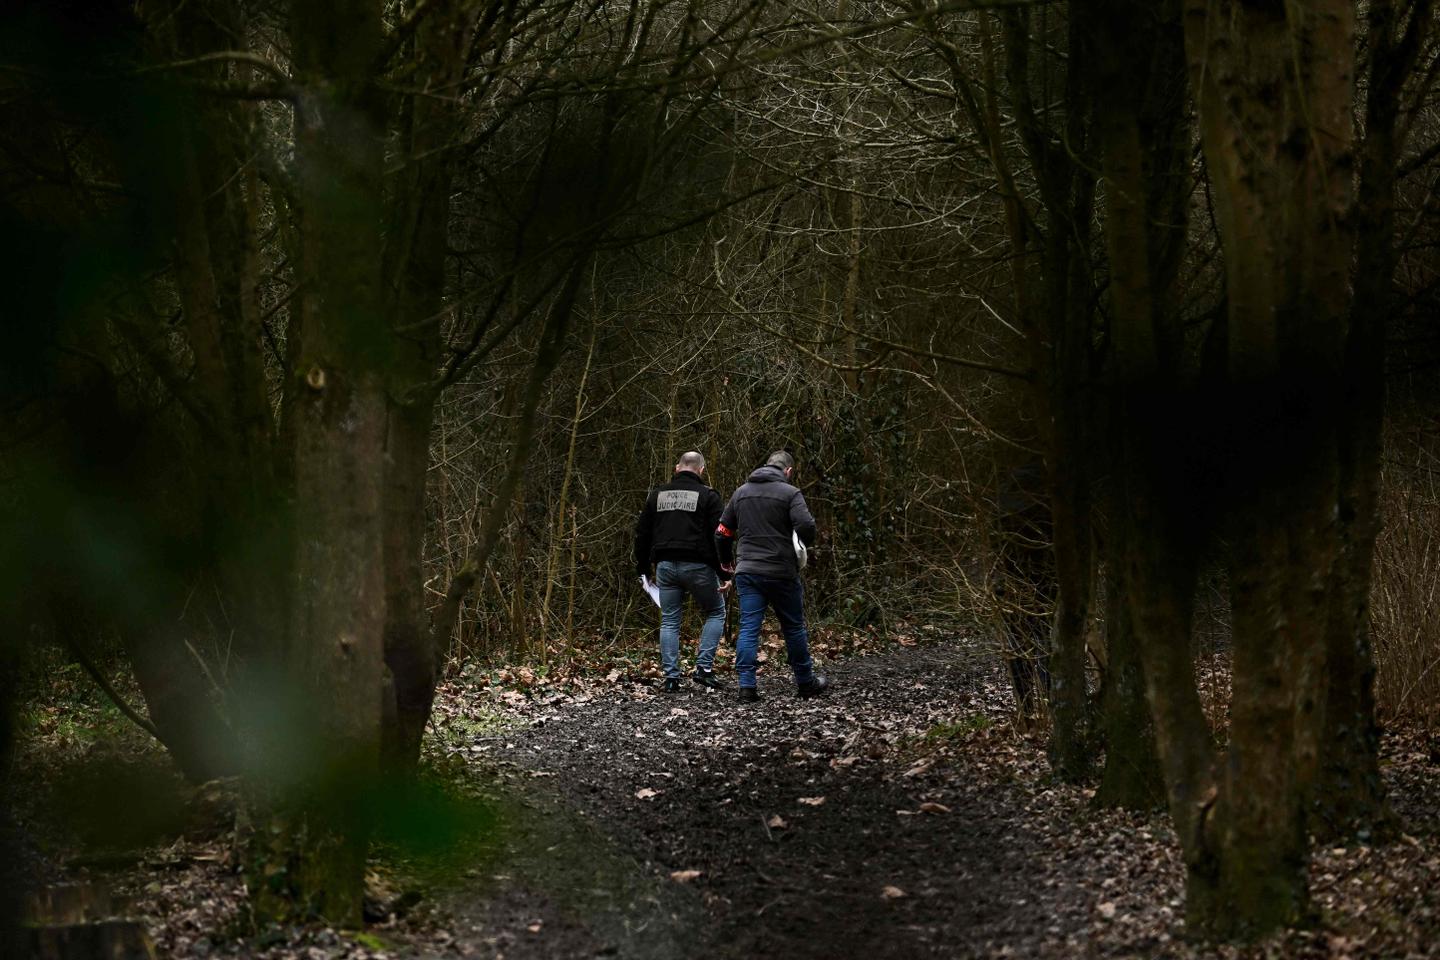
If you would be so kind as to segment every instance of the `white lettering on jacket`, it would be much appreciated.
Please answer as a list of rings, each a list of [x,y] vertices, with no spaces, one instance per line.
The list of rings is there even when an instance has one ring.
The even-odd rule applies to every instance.
[[[699,491],[670,490],[672,491],[658,491],[656,510],[661,511],[679,510],[689,512],[694,512],[698,509]]]

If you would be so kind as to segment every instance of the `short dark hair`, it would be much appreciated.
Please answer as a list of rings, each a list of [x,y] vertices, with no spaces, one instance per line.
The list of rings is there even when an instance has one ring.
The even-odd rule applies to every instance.
[[[779,450],[770,454],[765,465],[778,467],[783,470],[793,468],[795,461],[793,456],[789,453],[783,450]]]

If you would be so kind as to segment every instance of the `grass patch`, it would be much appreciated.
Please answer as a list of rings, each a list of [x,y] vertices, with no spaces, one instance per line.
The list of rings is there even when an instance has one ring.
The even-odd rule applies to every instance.
[[[919,739],[926,744],[940,744],[964,741],[975,735],[994,727],[994,721],[989,715],[982,713],[975,713],[953,721],[937,724],[928,729]]]
[[[369,950],[376,952],[388,952],[393,948],[382,938],[372,933],[361,931],[348,933],[349,939]]]

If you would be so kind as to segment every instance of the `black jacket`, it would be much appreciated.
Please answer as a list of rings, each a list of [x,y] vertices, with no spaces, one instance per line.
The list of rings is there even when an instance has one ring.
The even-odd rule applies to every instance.
[[[671,481],[651,490],[636,525],[634,557],[637,571],[647,576],[652,565],[663,560],[679,560],[705,563],[720,572],[713,536],[720,517],[722,502],[719,494],[692,471],[679,471]]]
[[[815,522],[799,489],[785,480],[783,469],[765,465],[752,472],[747,482],[735,491],[725,508],[715,532],[716,547],[723,566],[731,563],[736,537],[739,541],[736,572],[779,577],[798,577],[799,571],[791,535],[796,533],[807,548],[814,546],[816,535]]]

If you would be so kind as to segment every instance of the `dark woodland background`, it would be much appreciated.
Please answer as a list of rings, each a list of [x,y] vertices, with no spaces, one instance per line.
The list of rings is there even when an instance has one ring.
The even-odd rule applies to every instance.
[[[1169,810],[1187,865],[1186,919],[1198,934],[1246,938],[1305,920],[1310,838],[1379,837],[1396,829],[1379,773],[1380,725],[1430,730],[1440,715],[1437,284],[1440,280],[1440,37],[1431,0],[956,2],[907,4],[844,0],[824,9],[764,0],[147,1],[4,5],[0,17],[0,287],[7,295],[0,352],[6,732],[55,694],[56,663],[134,680],[136,716],[194,783],[239,776],[255,829],[242,858],[256,917],[359,923],[374,792],[414,777],[438,682],[503,667],[560,677],[653,658],[654,612],[631,581],[634,513],[684,450],[704,452],[710,481],[726,497],[771,449],[791,449],[820,531],[807,608],[822,637],[967,632],[1006,666],[1018,725],[1046,736],[1054,777],[1096,783],[1102,804]],[[1196,689],[1197,656],[1233,665],[1228,716],[1213,730]]]

